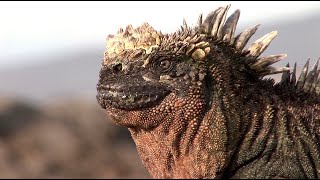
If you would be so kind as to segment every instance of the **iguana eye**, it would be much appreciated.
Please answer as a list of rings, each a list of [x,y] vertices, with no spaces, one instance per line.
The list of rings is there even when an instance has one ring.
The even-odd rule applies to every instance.
[[[168,61],[170,60],[163,60],[162,62],[161,60],[159,67],[160,65],[160,68],[164,69],[168,69],[171,65],[172,64]]]
[[[158,69],[162,72],[167,72],[171,70],[173,66],[172,67],[172,62],[170,60],[166,59],[159,59],[157,63],[156,64],[158,65],[156,65]]]

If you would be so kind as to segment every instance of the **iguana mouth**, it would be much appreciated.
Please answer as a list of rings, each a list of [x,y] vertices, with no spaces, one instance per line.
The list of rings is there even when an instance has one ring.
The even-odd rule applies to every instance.
[[[120,109],[128,110],[132,110],[138,108],[142,108],[149,107],[156,104],[160,101],[171,92],[165,88],[161,86],[149,85],[117,85],[119,84],[111,85],[106,85],[99,83],[97,86],[98,93],[97,96],[97,100],[101,107],[106,109],[108,105],[109,106]]]

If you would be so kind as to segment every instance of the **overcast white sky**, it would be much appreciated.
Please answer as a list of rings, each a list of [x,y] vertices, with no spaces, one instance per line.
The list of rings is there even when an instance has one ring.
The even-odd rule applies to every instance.
[[[137,26],[146,21],[157,29],[163,32],[171,32],[176,30],[182,22],[183,17],[187,20],[188,24],[196,23],[199,14],[202,13],[205,15],[219,6],[223,6],[228,4],[232,4],[229,14],[236,9],[241,9],[240,23],[253,25],[273,20],[274,19],[303,18],[301,14],[309,13],[320,9],[320,2],[243,2],[245,1],[238,2],[226,1],[222,2],[216,1],[211,2],[207,1],[203,2],[173,2],[169,1],[163,2],[102,2],[98,1],[76,2],[44,2],[6,2],[0,1],[0,66],[5,66],[23,62],[25,63],[23,57],[44,53],[57,50],[70,50],[85,47],[91,44],[104,44],[107,35],[115,33],[119,27],[125,27],[128,23]]]

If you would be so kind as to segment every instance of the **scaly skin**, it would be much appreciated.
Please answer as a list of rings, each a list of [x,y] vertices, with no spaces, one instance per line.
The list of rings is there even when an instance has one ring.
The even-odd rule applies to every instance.
[[[241,50],[254,32],[250,35],[234,37],[233,33],[240,13],[236,11],[224,24],[224,17],[229,7],[220,8],[208,15],[204,22],[200,18],[198,27],[191,29],[185,24],[181,31],[166,36],[156,31],[146,23],[134,30],[130,25],[124,30],[120,30],[117,36],[108,36],[108,48],[101,69],[97,88],[98,92],[97,99],[102,108],[106,109],[108,114],[115,123],[128,127],[143,163],[152,177],[157,178],[320,178],[320,113],[317,78],[319,70],[301,76],[296,83],[295,74],[289,74],[288,69],[270,69],[269,65],[286,56],[258,58],[275,36],[274,31],[247,49]],[[261,79],[264,75],[283,72],[283,78],[280,84],[274,84],[273,80]]]

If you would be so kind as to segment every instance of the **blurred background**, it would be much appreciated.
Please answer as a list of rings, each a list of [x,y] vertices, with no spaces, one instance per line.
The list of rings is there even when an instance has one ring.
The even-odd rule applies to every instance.
[[[257,32],[252,38],[249,44],[270,31],[278,30],[278,35],[263,55],[287,53],[288,57],[275,66],[285,66],[288,62],[292,65],[297,62],[299,71],[309,57],[312,65],[320,56],[320,2],[207,2],[173,2],[88,2],[17,2],[1,1],[0,6],[0,159],[0,178],[150,178],[142,164],[127,129],[115,125],[109,121],[105,113],[96,102],[96,85],[101,62],[105,48],[107,34],[115,34],[119,28],[131,24],[136,27],[146,21],[156,29],[169,33],[179,29],[184,17],[189,25],[196,24],[199,13],[206,15],[219,6],[232,5],[229,14],[238,9],[242,10],[236,34],[246,28],[258,24],[262,24]],[[278,81],[280,76],[271,76]]]

